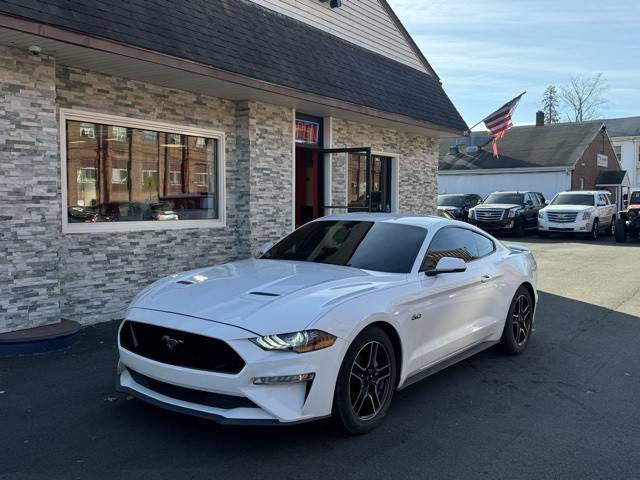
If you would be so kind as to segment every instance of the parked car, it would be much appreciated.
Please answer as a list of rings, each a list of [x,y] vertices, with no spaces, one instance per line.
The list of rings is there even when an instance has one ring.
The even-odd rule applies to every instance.
[[[552,233],[570,233],[585,234],[593,239],[597,239],[602,231],[612,234],[615,227],[616,215],[616,207],[607,191],[568,191],[557,194],[548,206],[540,210],[538,217],[538,232],[541,237],[545,237]]]
[[[292,424],[334,415],[348,433],[363,434],[380,424],[389,408],[394,392],[497,343],[509,354],[522,353],[531,338],[537,299],[537,266],[527,248],[509,247],[474,226],[433,216],[417,217],[386,214],[355,213],[327,217],[307,223],[274,245],[264,245],[260,257],[168,276],[141,291],[130,305],[118,334],[118,389],[160,407],[228,423]]]
[[[475,194],[442,194],[438,196],[437,204],[438,211],[447,211],[454,219],[467,222],[469,210],[482,202],[482,196]]]
[[[637,239],[640,237],[640,190],[630,192],[628,207],[624,211],[619,212],[615,227],[615,242],[622,243],[626,242],[628,238]]]
[[[469,222],[487,231],[502,232],[509,232],[519,237],[524,236],[527,230],[536,230],[538,226],[538,212],[545,204],[544,196],[538,192],[501,191],[490,194],[483,203],[469,210]]]

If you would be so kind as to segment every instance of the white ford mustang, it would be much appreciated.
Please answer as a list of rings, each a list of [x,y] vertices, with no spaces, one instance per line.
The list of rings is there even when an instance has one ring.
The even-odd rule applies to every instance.
[[[321,218],[300,228],[273,246],[267,246],[259,259],[249,259],[169,276],[144,289],[133,301],[119,330],[118,389],[158,406],[227,423],[287,424],[334,416],[349,433],[363,433],[377,426],[386,414],[395,391],[497,343],[509,354],[521,353],[530,339],[537,297],[536,288],[537,268],[533,256],[525,248],[509,247],[471,225],[441,218],[377,214],[348,214]]]

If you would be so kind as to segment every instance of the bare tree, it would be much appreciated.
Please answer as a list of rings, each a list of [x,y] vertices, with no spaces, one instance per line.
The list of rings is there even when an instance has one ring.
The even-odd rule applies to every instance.
[[[560,103],[557,87],[553,85],[549,85],[544,91],[541,108],[545,115],[545,123],[548,125],[559,123],[560,121],[559,103]]]
[[[594,119],[600,114],[600,110],[607,102],[604,96],[608,88],[602,73],[599,73],[591,77],[580,75],[571,76],[568,84],[561,87],[560,98],[567,108],[569,121],[580,122]]]

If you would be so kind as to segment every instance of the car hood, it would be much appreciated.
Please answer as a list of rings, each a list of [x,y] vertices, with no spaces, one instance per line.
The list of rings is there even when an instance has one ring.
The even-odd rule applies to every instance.
[[[518,208],[522,208],[522,205],[514,204],[483,204],[475,207],[473,208],[478,209],[505,209]]]
[[[162,279],[143,290],[133,302],[131,307],[175,313],[236,326],[261,335],[284,333],[301,330],[334,306],[351,297],[407,280],[405,274],[380,274],[348,267],[305,262],[253,259],[249,259],[192,271]]]
[[[440,210],[449,210],[447,211],[456,210],[461,210],[462,208],[463,207],[449,206],[443,205],[445,206],[438,206],[437,209]]]
[[[596,208],[592,206],[578,205],[550,205],[542,209],[546,212],[563,211],[579,211],[577,212],[584,211]]]

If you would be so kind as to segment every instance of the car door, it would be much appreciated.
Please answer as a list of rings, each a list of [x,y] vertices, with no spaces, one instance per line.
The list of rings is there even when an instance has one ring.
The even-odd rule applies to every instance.
[[[527,192],[524,197],[525,207],[526,224],[527,228],[537,228],[537,215],[540,208],[540,204],[538,198],[530,192]]]
[[[488,241],[481,250],[475,237],[480,234],[463,227],[445,226],[436,233],[431,242],[426,253],[421,270],[420,293],[416,308],[419,314],[414,316],[409,331],[412,350],[410,364],[413,370],[419,371],[468,348],[480,342],[495,332],[496,269],[492,265],[491,258],[495,251],[495,246],[489,237],[481,236]],[[465,272],[441,274],[434,276],[427,276],[424,272],[435,267],[439,259],[446,256],[460,258],[467,262],[467,268]]]
[[[608,195],[599,192],[597,199],[597,215],[602,226],[610,226],[611,223],[615,214],[615,207],[612,203]]]

